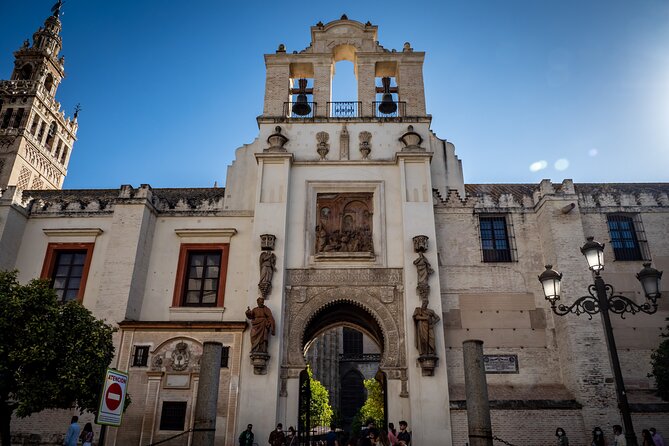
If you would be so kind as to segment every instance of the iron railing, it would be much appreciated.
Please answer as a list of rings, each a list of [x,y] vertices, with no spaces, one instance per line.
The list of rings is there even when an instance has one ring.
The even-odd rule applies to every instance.
[[[372,353],[368,353],[352,354],[339,354],[339,361],[358,362],[380,362],[381,358],[381,354]]]
[[[328,117],[339,118],[355,118],[360,117],[361,106],[361,102],[357,101],[347,101],[345,102],[327,102]]]
[[[391,113],[384,113],[379,110],[379,106],[383,103],[380,101],[372,102],[372,110],[375,117],[380,118],[398,117],[402,117],[406,116],[406,101],[394,101],[392,102],[398,106],[395,111]]]
[[[317,106],[317,102],[305,102],[304,104],[308,105],[310,109],[309,113],[302,115],[297,114],[293,111],[295,106],[296,102],[284,102],[284,111],[283,115],[288,118],[305,119],[312,119],[316,114]]]

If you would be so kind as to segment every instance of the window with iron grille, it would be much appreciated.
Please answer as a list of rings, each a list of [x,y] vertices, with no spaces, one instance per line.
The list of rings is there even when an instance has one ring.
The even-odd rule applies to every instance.
[[[511,238],[506,216],[502,215],[487,216],[479,215],[479,224],[482,254],[482,260],[485,262],[513,262]]]
[[[164,401],[162,407],[160,423],[160,430],[184,431],[187,403],[184,401]]]
[[[143,367],[147,366],[148,362],[149,350],[149,346],[141,346],[137,345],[135,348],[133,358],[133,366],[138,367]]]
[[[229,358],[230,347],[228,346],[223,346],[222,349],[221,356],[221,360],[220,367],[223,368],[228,368]]]
[[[649,260],[650,258],[644,231],[639,214],[611,214],[607,216],[607,222],[612,246],[616,260],[627,261]]]
[[[353,355],[363,355],[363,337],[362,333],[357,330],[347,327],[343,327],[343,353],[348,356]]]
[[[215,306],[217,301],[221,261],[221,251],[200,251],[198,252],[190,252],[188,256],[188,267],[184,299],[184,305],[205,306]]]

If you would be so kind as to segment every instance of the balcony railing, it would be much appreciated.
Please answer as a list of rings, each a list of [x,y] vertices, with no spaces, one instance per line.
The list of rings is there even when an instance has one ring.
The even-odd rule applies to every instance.
[[[328,117],[337,118],[355,118],[360,117],[361,107],[362,102],[356,101],[349,101],[345,102],[327,102]]]
[[[295,106],[298,102],[284,102],[284,116],[288,118],[307,119],[312,119],[316,114],[317,106],[317,102],[310,102],[300,103],[308,106],[308,113],[303,114],[299,114],[295,113]]]
[[[339,354],[339,361],[360,362],[380,362],[381,358],[381,354],[372,353],[368,353],[352,354]]]
[[[396,105],[396,111],[389,113],[384,113],[379,110],[379,106],[383,103],[379,101],[372,102],[372,109],[375,117],[379,118],[402,117],[406,116],[406,102],[402,101],[393,101],[392,103]]]

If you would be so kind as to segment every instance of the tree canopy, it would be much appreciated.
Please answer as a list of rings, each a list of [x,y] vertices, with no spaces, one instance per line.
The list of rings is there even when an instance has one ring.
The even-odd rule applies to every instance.
[[[333,412],[332,408],[329,402],[329,393],[328,391],[319,380],[315,379],[310,366],[308,366],[307,371],[309,375],[311,395],[310,402],[310,413],[311,427],[322,426],[329,426],[332,420]]]
[[[107,368],[114,355],[112,336],[115,329],[92,315],[90,311],[77,302],[60,303],[46,280],[33,280],[24,286],[19,283],[16,272],[0,271],[0,433],[3,446],[9,444],[10,436],[9,430],[12,412],[22,417],[47,409],[65,409],[74,407],[93,412],[97,410],[98,399]]]
[[[377,427],[382,427],[384,422],[384,398],[381,383],[375,379],[365,379],[363,383],[367,391],[367,398],[364,404],[360,409],[357,417],[362,423],[372,419]]]
[[[665,338],[651,355],[651,363],[652,371],[650,375],[655,377],[657,389],[657,395],[661,397],[664,401],[669,401],[669,325],[666,333],[662,333],[661,336]]]

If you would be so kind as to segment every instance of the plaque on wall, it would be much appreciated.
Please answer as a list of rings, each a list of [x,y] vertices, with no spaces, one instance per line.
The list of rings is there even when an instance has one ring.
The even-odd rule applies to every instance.
[[[351,258],[374,259],[374,251],[372,231],[373,203],[373,194],[366,192],[358,193],[318,193],[317,198],[317,221],[315,239],[315,256],[322,259]]]
[[[518,363],[518,359],[517,355],[483,355],[485,373],[490,374],[498,374],[519,373]]]
[[[176,374],[168,373],[165,378],[164,388],[181,389],[188,389],[190,386],[190,373],[184,374]]]

